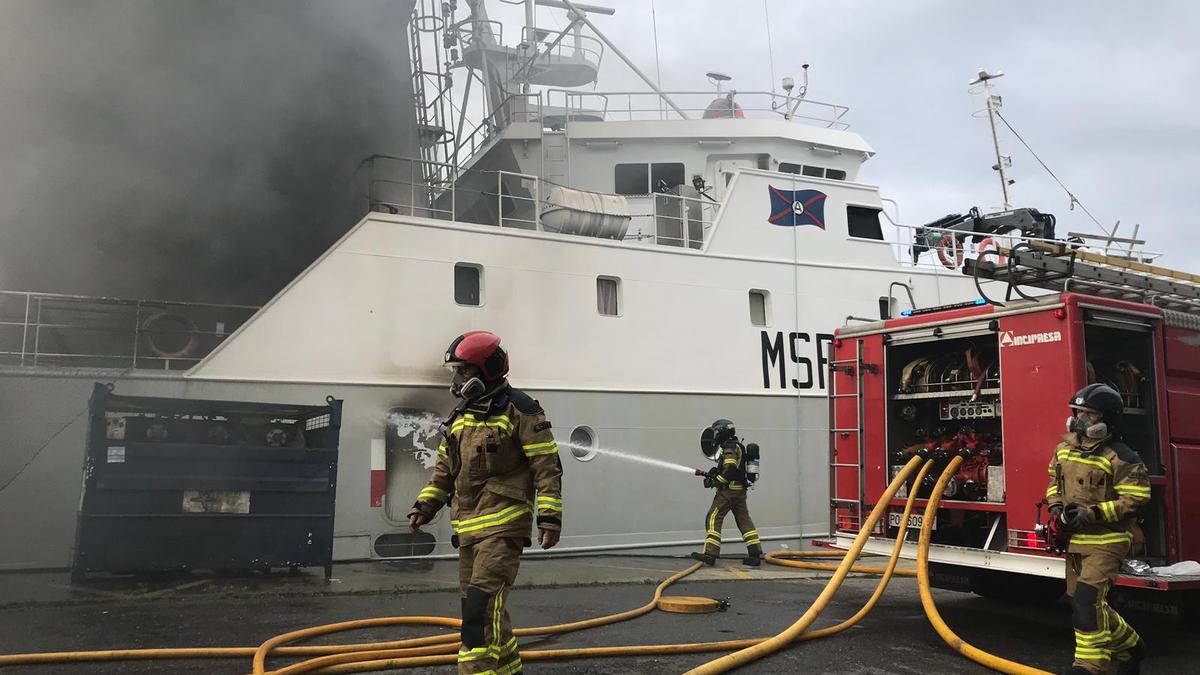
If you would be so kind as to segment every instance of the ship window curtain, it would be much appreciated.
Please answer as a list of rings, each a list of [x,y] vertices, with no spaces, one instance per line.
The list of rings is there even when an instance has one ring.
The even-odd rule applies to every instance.
[[[597,277],[597,308],[600,315],[607,316],[619,316],[619,296],[620,288],[619,279],[612,277]]]

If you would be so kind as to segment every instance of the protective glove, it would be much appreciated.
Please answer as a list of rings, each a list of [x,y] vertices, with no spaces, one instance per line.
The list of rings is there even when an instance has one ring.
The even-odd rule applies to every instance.
[[[1090,507],[1076,506],[1071,506],[1064,513],[1065,520],[1070,529],[1077,532],[1086,528],[1096,522],[1097,516],[1094,510]]]
[[[1051,520],[1058,520],[1060,525],[1065,524],[1065,520],[1063,520],[1062,515],[1064,510],[1063,505],[1055,504],[1050,506],[1048,512]]]

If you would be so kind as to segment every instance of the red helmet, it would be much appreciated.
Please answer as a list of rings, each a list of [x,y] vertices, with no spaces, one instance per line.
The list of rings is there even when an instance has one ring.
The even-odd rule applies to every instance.
[[[450,345],[445,354],[446,365],[461,363],[472,364],[479,368],[485,380],[492,381],[504,377],[509,369],[508,355],[500,345],[500,337],[488,331],[470,331],[456,338]]]

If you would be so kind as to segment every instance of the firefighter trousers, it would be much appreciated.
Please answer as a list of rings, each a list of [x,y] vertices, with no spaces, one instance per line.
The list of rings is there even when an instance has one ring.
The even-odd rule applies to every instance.
[[[721,531],[726,514],[732,512],[737,526],[749,551],[752,556],[761,555],[761,543],[747,506],[747,491],[743,489],[720,488],[716,492],[711,506],[706,515],[706,535],[703,553],[715,556],[719,555],[721,544]]]
[[[525,539],[496,536],[476,541],[459,549],[459,576],[462,605],[461,647],[458,656],[458,671],[461,675],[470,674],[509,675],[522,672],[521,660],[506,604],[509,592],[515,581]]]
[[[1067,593],[1071,598],[1075,646],[1073,665],[1094,673],[1107,672],[1110,660],[1123,661],[1131,658],[1130,650],[1140,641],[1138,634],[1107,602],[1107,596],[1118,574],[1124,554],[1097,545],[1096,550],[1084,553],[1067,553],[1066,574]]]

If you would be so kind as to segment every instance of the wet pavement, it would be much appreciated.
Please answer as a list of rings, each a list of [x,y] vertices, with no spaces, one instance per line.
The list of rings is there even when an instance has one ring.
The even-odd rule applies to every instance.
[[[452,560],[414,563],[369,563],[335,566],[334,580],[326,583],[319,571],[240,578],[161,578],[153,580],[94,580],[72,589],[65,574],[0,574],[0,653],[89,649],[201,646],[254,646],[279,633],[313,625],[360,618],[403,615],[457,616],[456,567]],[[745,569],[732,558],[674,585],[667,593],[729,598],[732,607],[726,613],[685,615],[656,612],[626,622],[554,637],[524,639],[523,649],[540,649],[711,641],[772,635],[802,615],[824,586],[827,573],[766,566],[760,570]],[[990,673],[950,650],[931,628],[918,600],[914,578],[897,578],[877,608],[857,626],[838,635],[797,645],[737,672],[910,673]],[[691,564],[682,558],[614,556],[523,561],[520,579],[523,588],[511,594],[510,609],[517,626],[546,625],[613,613],[640,606],[649,600],[655,582]],[[1007,604],[950,591],[934,591],[943,617],[967,642],[1001,656],[1055,672],[1069,662],[1073,641],[1067,604],[1041,607]],[[1195,673],[1200,649],[1191,626],[1151,616],[1128,616],[1154,650],[1143,673]],[[679,673],[717,656],[712,654],[659,657],[624,657],[528,663],[526,673]],[[249,659],[36,666],[6,669],[6,673],[248,673]],[[874,589],[877,578],[851,576],[815,626],[828,626],[855,613]],[[389,640],[439,632],[430,628],[371,629],[331,637],[327,643]],[[407,671],[453,673],[452,666]]]

